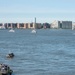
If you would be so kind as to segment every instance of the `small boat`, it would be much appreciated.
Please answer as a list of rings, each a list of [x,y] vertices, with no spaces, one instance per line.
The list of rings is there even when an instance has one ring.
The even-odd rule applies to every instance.
[[[33,29],[31,33],[37,33],[35,29]]]
[[[12,75],[13,71],[14,70],[11,70],[9,66],[5,64],[0,64],[0,75]]]
[[[15,30],[14,29],[10,29],[9,32],[15,32]]]
[[[9,53],[9,54],[5,56],[8,58],[13,58],[14,56],[14,54],[13,53]]]

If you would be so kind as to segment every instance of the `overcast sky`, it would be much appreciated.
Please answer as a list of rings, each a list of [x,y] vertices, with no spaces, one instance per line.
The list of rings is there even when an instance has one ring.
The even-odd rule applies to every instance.
[[[59,21],[64,20],[71,21],[75,22],[75,0],[0,0],[0,22],[34,22],[34,18],[36,17],[36,21],[39,22],[48,22],[50,23],[55,20],[61,20]]]

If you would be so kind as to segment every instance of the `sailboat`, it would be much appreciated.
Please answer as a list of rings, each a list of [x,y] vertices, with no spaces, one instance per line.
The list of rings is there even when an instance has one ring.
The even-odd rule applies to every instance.
[[[30,32],[33,33],[37,33],[36,28],[35,30],[36,23],[36,19],[35,17],[34,29]]]

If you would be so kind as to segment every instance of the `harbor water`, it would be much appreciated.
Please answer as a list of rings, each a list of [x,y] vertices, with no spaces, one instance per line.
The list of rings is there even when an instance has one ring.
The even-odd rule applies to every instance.
[[[61,29],[38,29],[36,34],[31,33],[31,29],[15,29],[15,32],[9,32],[8,29],[4,29],[6,30],[0,30],[0,63],[6,64],[10,66],[10,68],[14,71],[14,75],[75,75],[75,31],[73,30],[65,29],[67,30]],[[7,58],[6,59],[6,55],[10,52],[9,51],[14,53],[15,57],[11,59]]]

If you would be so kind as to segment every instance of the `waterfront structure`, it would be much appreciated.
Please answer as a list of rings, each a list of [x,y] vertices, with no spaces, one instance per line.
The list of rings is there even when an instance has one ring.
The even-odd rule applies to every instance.
[[[52,22],[50,28],[56,28],[54,29],[60,28],[60,21],[56,21],[56,20]]]
[[[24,29],[28,28],[28,25],[30,24],[26,23],[17,23],[17,28],[21,28]]]
[[[72,25],[72,30],[75,30],[75,22],[73,22]]]
[[[0,23],[0,28],[2,28],[2,23]]]
[[[49,28],[50,28],[50,24],[48,23],[43,23],[43,27],[44,29]]]
[[[36,29],[41,29],[42,24],[40,23],[36,23]]]
[[[40,29],[41,27],[41,23],[36,23],[36,26],[35,23],[31,22],[33,23],[3,23],[5,24],[1,23],[0,24],[0,28],[4,26],[6,29],[16,28],[21,29],[34,29],[32,28]]]
[[[8,29],[13,28],[17,28],[17,23],[4,23],[5,28]]]
[[[51,28],[55,28],[68,29],[72,29],[72,21],[55,21],[51,23]]]
[[[0,23],[0,29],[3,28],[9,29],[13,28],[24,29],[35,29],[33,28],[38,29],[39,29],[43,27],[44,28],[54,28],[52,29],[56,28],[54,29],[61,29],[59,28],[64,29],[70,29],[75,28],[75,24],[73,23],[72,25],[72,21],[56,21],[56,20],[51,23],[52,24],[46,23],[41,24],[43,23],[36,23],[35,25],[36,19],[35,17],[35,22],[29,23]]]
[[[72,29],[72,21],[62,21],[61,25],[60,25],[62,29]]]
[[[36,23],[36,27],[34,23],[3,23],[5,24],[1,23],[0,24],[0,28],[4,27],[3,26],[7,29],[16,28],[20,29],[18,28],[22,29],[26,29],[29,28],[30,29],[35,28],[39,28],[40,26],[41,28],[40,23]]]
[[[35,28],[35,23],[29,23],[28,28],[32,28],[31,29]]]
[[[5,29],[4,23],[0,23],[0,29]]]

